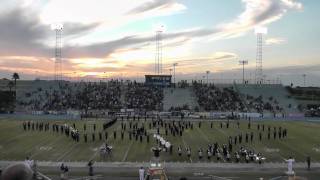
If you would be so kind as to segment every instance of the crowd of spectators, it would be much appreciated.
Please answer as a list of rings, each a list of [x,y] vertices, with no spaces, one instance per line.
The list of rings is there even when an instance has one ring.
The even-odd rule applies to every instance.
[[[163,91],[161,87],[152,86],[148,86],[143,83],[130,82],[127,86],[127,90],[125,96],[125,104],[126,108],[132,109],[149,110],[161,110],[162,108],[162,101],[164,96]]]
[[[308,104],[306,105],[299,105],[299,109],[304,112],[305,112],[305,116],[308,117],[320,117],[320,104]]]
[[[137,109],[142,111],[163,110],[163,104],[164,95],[162,87],[153,86],[149,86],[143,83],[138,83],[134,81],[121,81],[113,80],[106,82],[65,82],[53,87],[39,87],[36,89],[25,93],[23,98],[17,99],[19,105],[30,111],[55,111],[78,110],[84,111],[93,110],[119,110],[123,108],[132,109]],[[248,95],[242,96],[231,87],[218,87],[213,84],[206,84],[194,81],[191,85],[184,81],[180,81],[177,88],[184,88],[192,86],[199,105],[195,109],[191,109],[187,104],[181,107],[171,107],[170,111],[192,110],[197,111],[216,111],[225,112],[229,111],[248,112],[255,112],[262,113],[266,111],[275,113],[284,111],[274,97],[264,98],[263,96],[255,97]]]
[[[122,108],[145,110],[151,110],[162,109],[163,92],[161,87],[148,86],[143,83],[138,83],[134,81],[110,81],[106,83],[90,82],[80,82],[74,83],[67,82],[59,84],[60,85],[56,87],[40,88],[40,87],[32,91],[25,93],[23,98],[18,98],[18,104],[27,110],[36,111],[53,111],[76,110],[82,110],[86,111],[91,110],[101,110],[105,109],[114,110],[118,110]]]
[[[246,95],[245,98],[245,102],[250,110],[255,111],[259,113],[263,113],[264,111],[268,111],[274,113],[280,112],[284,110],[283,109],[282,106],[281,108],[278,102],[274,97],[270,97],[266,100],[264,99],[262,95],[258,96],[259,97],[255,97],[248,95]]]
[[[245,111],[245,107],[240,98],[239,94],[236,92],[231,88],[223,88],[221,89],[217,87],[213,84],[204,84],[196,82],[193,82],[193,87],[199,104],[204,110],[209,111],[241,111],[241,112]]]
[[[111,81],[107,83],[88,83],[84,82],[76,83],[62,83],[57,87],[50,87],[47,89],[37,88],[39,89],[29,92],[25,93],[25,97],[18,100],[18,104],[25,107],[30,110],[38,110],[43,111],[56,110],[58,111],[71,109],[76,110],[103,109],[116,109],[121,107],[120,97],[121,95],[121,86],[120,82],[116,81]]]

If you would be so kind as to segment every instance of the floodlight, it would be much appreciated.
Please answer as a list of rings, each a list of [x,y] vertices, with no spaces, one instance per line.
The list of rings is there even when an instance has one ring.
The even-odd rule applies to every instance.
[[[268,29],[265,27],[257,26],[259,27],[255,27],[255,34],[267,34],[268,33]]]
[[[63,24],[61,23],[55,23],[51,24],[51,29],[54,30],[58,30],[63,29]]]

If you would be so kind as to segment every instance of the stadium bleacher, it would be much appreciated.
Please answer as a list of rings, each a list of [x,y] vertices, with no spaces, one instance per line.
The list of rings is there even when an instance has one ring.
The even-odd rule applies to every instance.
[[[71,109],[74,110],[100,110],[107,109],[118,110],[122,108],[133,109],[137,109],[141,111],[150,111],[154,110],[167,111],[185,108],[192,111],[231,112],[286,113],[290,113],[299,112],[298,104],[285,87],[281,85],[263,84],[265,85],[240,84],[218,85],[209,84],[209,85],[196,82],[189,84],[181,82],[176,88],[170,87],[163,88],[151,86],[147,86],[143,83],[137,83],[133,81],[111,81],[102,83],[96,82],[70,82],[64,81],[59,85],[53,81],[43,81],[38,80],[34,81],[18,81],[17,86],[17,96],[16,111],[32,111],[39,110],[43,111],[54,110],[58,111]],[[0,80],[0,88],[4,90],[8,89],[6,80]]]
[[[272,85],[272,84],[257,85],[253,84],[238,84],[234,85],[234,87],[242,96],[246,97],[250,97],[248,98],[244,98],[248,101],[245,103],[250,104],[251,101],[255,105],[254,101],[257,100],[256,102],[261,102],[264,104],[268,104],[269,108],[263,108],[265,109],[269,109],[266,111],[269,111],[271,105],[273,107],[271,108],[277,112],[284,112],[289,113],[294,112],[298,112],[298,105],[294,98],[290,98],[288,91],[287,91],[284,86],[276,84]],[[258,100],[259,98],[260,96],[260,100]],[[276,108],[278,107],[279,109]]]

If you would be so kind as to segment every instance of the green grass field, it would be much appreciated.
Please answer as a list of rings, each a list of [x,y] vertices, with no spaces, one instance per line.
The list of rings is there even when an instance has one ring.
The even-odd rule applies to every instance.
[[[0,160],[22,160],[29,155],[32,159],[48,161],[87,161],[92,158],[96,161],[113,161],[120,162],[125,161],[136,162],[149,161],[153,155],[151,149],[155,144],[155,139],[150,136],[150,141],[148,144],[144,138],[143,142],[137,141],[133,138],[129,141],[129,136],[126,132],[123,141],[120,136],[121,128],[121,120],[108,129],[109,134],[108,143],[114,147],[112,156],[105,159],[100,157],[98,149],[105,140],[99,141],[98,132],[102,130],[103,120],[69,121],[61,121],[49,120],[50,124],[55,123],[63,124],[67,123],[71,125],[75,123],[81,134],[79,143],[75,142],[70,138],[67,138],[64,134],[52,132],[51,127],[49,131],[45,132],[33,131],[24,131],[22,125],[22,121],[9,119],[2,119],[0,122]],[[237,151],[240,146],[245,146],[263,154],[267,158],[266,162],[282,162],[284,158],[292,156],[299,162],[305,161],[306,156],[310,155],[313,161],[320,161],[320,123],[311,122],[275,121],[253,121],[251,130],[247,130],[247,121],[240,121],[240,129],[238,129],[235,122],[230,121],[230,127],[227,129],[226,127],[220,128],[220,121],[214,121],[214,127],[210,128],[210,122],[202,122],[201,128],[198,128],[198,122],[194,122],[194,129],[186,129],[182,137],[169,135],[165,137],[174,145],[174,152],[172,156],[167,152],[161,152],[161,160],[167,161],[192,162],[199,162],[197,150],[201,146],[204,150],[204,158],[200,162],[209,162],[206,158],[206,150],[209,143],[219,142],[219,144],[226,143],[229,136],[234,136],[240,133],[254,132],[254,139],[253,143],[247,143],[243,140],[241,145],[238,144],[232,148]],[[278,138],[274,141],[271,132],[271,140],[267,140],[267,127],[263,133],[263,141],[259,141],[258,136],[257,123],[278,127],[281,126],[288,129],[288,138],[280,140]],[[180,144],[183,147],[187,146],[191,147],[192,151],[191,159],[187,158],[185,152],[180,158],[177,154],[177,148]],[[93,124],[97,123],[96,138],[96,142],[91,142],[91,132],[93,132]],[[85,143],[83,137],[83,124],[87,123],[88,142]],[[149,129],[148,120],[145,125],[149,134],[155,133],[155,129]],[[113,131],[117,131],[117,138],[113,139]],[[216,158],[212,157],[211,162],[216,162]],[[144,123],[144,120],[139,120],[140,124]],[[164,133],[164,129],[161,129],[161,133]],[[129,125],[126,126],[128,131]]]

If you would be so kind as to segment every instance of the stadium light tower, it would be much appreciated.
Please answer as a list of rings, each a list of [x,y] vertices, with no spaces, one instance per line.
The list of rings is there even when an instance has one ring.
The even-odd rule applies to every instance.
[[[263,43],[263,35],[267,34],[268,31],[266,27],[256,27],[255,29],[255,33],[257,36],[257,43],[256,60],[256,67],[255,76],[255,80],[257,84],[261,84],[263,81],[263,47],[262,49]]]
[[[163,25],[159,25],[161,26],[157,27],[156,32],[156,45],[155,62],[155,74],[162,74],[162,67],[163,69],[162,64],[162,34],[164,31],[164,27]]]
[[[55,57],[54,76],[54,80],[59,81],[63,80],[62,79],[62,56],[61,51],[62,47],[62,43],[61,38],[62,40],[62,35],[63,25],[60,23],[56,23],[51,26],[52,30],[56,31],[55,32]]]
[[[175,72],[176,66],[179,64],[177,63],[173,63],[173,70],[174,80],[174,84],[175,86],[176,74],[176,70]]]
[[[244,73],[245,75],[244,70],[244,66],[248,64],[248,60],[240,60],[239,63],[239,65],[242,65],[242,72],[243,80],[243,84],[245,84],[245,78]]]
[[[206,71],[207,85],[208,83],[208,78],[210,71]]]

